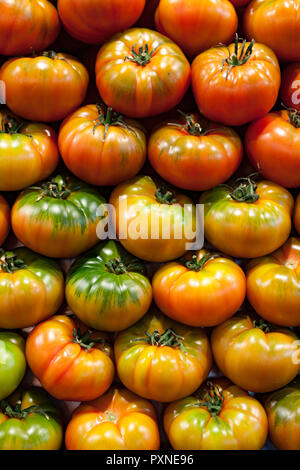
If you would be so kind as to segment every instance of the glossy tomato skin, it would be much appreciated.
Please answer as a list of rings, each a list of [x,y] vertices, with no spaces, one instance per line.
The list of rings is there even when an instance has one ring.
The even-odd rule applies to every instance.
[[[35,121],[47,122],[61,120],[76,109],[83,101],[86,94],[89,81],[88,73],[85,67],[75,58],[66,54],[58,54],[50,52],[43,55],[32,57],[14,58],[9,60],[3,64],[0,70],[0,79],[4,81],[6,89],[6,104],[12,111],[23,118]]]
[[[212,364],[211,352],[208,339],[202,329],[194,329],[170,320],[153,308],[149,313],[133,326],[118,335],[114,347],[117,370],[120,379],[127,388],[142,397],[161,402],[167,402],[179,399],[195,391],[207,376]],[[146,332],[152,336],[155,331],[162,335],[171,328],[176,334],[181,336],[182,349],[178,346],[152,345],[148,343],[149,338]]]
[[[5,199],[1,194],[0,196],[0,246],[4,242],[7,237],[8,234],[10,229],[10,209],[9,205]]]
[[[243,23],[244,32],[249,40],[254,39],[270,47],[281,61],[293,61],[300,60],[300,40],[299,33],[300,27],[299,8],[298,1],[292,0],[277,0],[270,2],[267,0],[252,0],[245,11]]]
[[[41,187],[29,188],[21,193],[14,204],[12,211],[12,226],[16,236],[25,246],[34,251],[43,255],[56,258],[74,257],[95,245],[98,240],[96,231],[98,223],[103,219],[98,214],[98,210],[102,207],[105,201],[96,189],[72,177],[64,177],[58,175],[46,184],[46,190]],[[55,192],[51,192],[54,186]]]
[[[167,112],[178,104],[184,96],[190,84],[190,64],[178,46],[171,40],[157,32],[143,28],[133,28],[117,34],[101,47],[97,57],[95,70],[97,87],[104,102],[118,112],[131,117],[144,118]],[[149,61],[143,65],[134,61],[133,51],[138,54],[141,47],[144,54],[148,47]]]
[[[35,327],[28,337],[26,344],[26,355],[29,366],[34,374],[40,381],[43,387],[54,397],[60,400],[77,401],[93,400],[103,394],[111,385],[114,375],[114,366],[111,358],[112,354],[111,348],[107,342],[106,336],[99,332],[91,333],[90,339],[102,341],[92,343],[89,349],[85,347],[86,343],[83,337],[82,343],[76,341],[75,332],[80,336],[77,329],[79,325],[68,316],[57,315]]]
[[[193,122],[200,125],[202,129],[199,134],[193,129],[189,130],[186,126],[186,118],[170,120],[160,126],[151,134],[148,144],[148,154],[150,163],[158,174],[167,181],[179,188],[198,191],[210,189],[229,179],[236,170],[241,162],[243,154],[243,148],[241,140],[237,133],[233,130],[214,123],[208,123],[197,115],[189,115]]]
[[[294,223],[294,225],[299,234],[300,234],[300,193],[299,193],[296,200],[294,215],[293,219]]]
[[[268,256],[251,261],[247,267],[247,297],[256,312],[266,320],[279,325],[288,327],[300,325],[300,299],[299,295],[300,289],[300,238],[296,238],[292,237],[277,251]]]
[[[204,218],[205,236],[210,243],[219,250],[225,253],[238,258],[254,258],[268,254],[279,248],[288,239],[291,229],[291,216],[294,204],[291,194],[284,188],[269,181],[262,181],[257,184],[256,194],[260,196],[256,202],[242,202],[234,200],[230,188],[220,186],[203,194],[200,199],[200,203],[205,204],[205,213]]]
[[[19,389],[4,402],[13,407],[20,404],[22,412],[30,407],[39,407],[42,412],[25,412],[24,417],[10,416],[9,412],[5,412],[5,406],[1,407],[0,412],[0,450],[59,450],[61,446],[63,438],[63,429],[59,412],[42,388],[37,388]]]
[[[54,42],[60,31],[60,25],[58,15],[55,7],[48,0],[1,0],[1,7],[0,30],[0,54],[9,56],[26,54],[30,54],[34,50],[35,52],[44,50]]]
[[[24,339],[19,335],[13,332],[7,331],[0,333],[0,400],[5,398],[15,391],[23,378],[26,370],[25,347]]]
[[[300,92],[299,94],[300,86],[300,62],[295,62],[297,63],[290,64],[283,69],[282,74],[281,87],[280,92],[280,96],[284,104],[289,108],[293,108],[300,112]]]
[[[211,338],[211,344],[214,358],[217,365],[223,374],[244,390],[260,393],[273,391],[289,383],[298,373],[299,365],[293,362],[293,357],[296,347],[297,336],[290,330],[272,326],[264,329],[262,323],[255,323],[252,317],[241,313],[224,322],[213,330]]]
[[[56,313],[63,301],[64,295],[64,281],[63,274],[57,263],[52,260],[40,256],[23,247],[15,249],[13,252],[5,252],[0,254],[0,282],[1,286],[0,295],[0,302],[1,306],[0,317],[0,328],[13,329],[31,326],[39,322]],[[10,263],[13,258],[13,270]]]
[[[245,391],[233,384],[224,377],[220,377],[210,382],[220,390],[225,398],[219,413],[216,417],[204,406],[200,405],[207,397],[207,384],[203,384],[195,396],[190,396],[176,402],[169,404],[164,414],[164,427],[173,449],[184,450],[260,450],[266,441],[268,430],[268,424],[266,414],[261,404]]]
[[[81,404],[74,412],[66,430],[65,442],[67,450],[158,450],[160,441],[159,432],[154,408],[152,404],[125,389],[119,389],[113,388],[100,398],[90,402]]]
[[[134,121],[121,118],[116,123],[112,122],[106,130],[105,124],[100,123],[99,114],[103,117],[103,110],[95,105],[88,105],[79,109],[72,114],[62,123],[59,134],[59,149],[65,163],[72,173],[83,180],[94,185],[105,186],[116,185],[133,177],[141,170],[146,158],[146,139],[145,132],[140,124]]]
[[[113,34],[131,27],[138,19],[142,13],[145,5],[145,0],[129,0],[125,2],[121,0],[58,0],[58,11],[65,28],[71,35],[83,42],[94,44],[99,44],[108,40]]]
[[[166,264],[156,271],[152,283],[154,300],[160,310],[169,317],[184,324],[199,327],[214,326],[226,320],[238,311],[244,300],[246,292],[246,280],[242,269],[230,259],[223,255],[217,256],[203,249],[196,253],[198,263],[207,259],[201,267],[194,261],[189,260],[188,266],[181,262],[174,262]]]
[[[73,264],[68,274],[66,282],[66,297],[68,304],[74,313],[87,325],[98,330],[109,331],[119,331],[129,327],[141,318],[147,312],[152,300],[152,290],[150,282],[145,275],[146,270],[144,263],[138,260],[125,251],[120,244],[111,240],[98,245]]]
[[[238,21],[237,15],[233,6],[228,0],[191,0],[161,0],[156,11],[155,16],[156,27],[158,31],[172,39],[189,56],[194,56],[219,43],[225,44],[230,43],[237,29]]]
[[[272,393],[265,398],[264,405],[267,413],[269,425],[269,431],[270,439],[277,449],[282,450],[300,450],[299,408],[300,392],[300,382],[299,376],[285,387]]]
[[[59,161],[59,156],[57,144],[57,137],[55,132],[50,126],[37,123],[24,123],[14,116],[9,113],[0,111],[0,127],[2,131],[0,135],[0,191],[14,191],[22,189],[47,177],[54,171]]]
[[[207,50],[196,57],[192,65],[192,86],[194,95],[199,111],[209,119],[227,125],[240,126],[265,115],[275,104],[278,95],[280,84],[280,68],[276,57],[272,50],[263,44],[255,43],[249,58],[244,64],[232,67],[229,71],[229,65],[225,62],[229,55],[234,54],[235,44],[231,44],[227,47],[215,47]],[[245,51],[251,43],[247,42],[245,46]],[[241,54],[241,42],[238,49]]]
[[[257,168],[265,178],[288,188],[300,187],[300,129],[296,127],[290,119],[288,111],[283,110],[276,112],[272,112],[254,122],[248,127],[245,139],[245,146],[246,152],[253,166]]]

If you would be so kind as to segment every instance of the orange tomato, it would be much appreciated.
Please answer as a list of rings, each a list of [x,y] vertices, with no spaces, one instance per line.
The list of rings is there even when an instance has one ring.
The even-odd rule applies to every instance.
[[[10,209],[9,205],[2,195],[0,195],[0,246],[4,242],[7,237],[8,234],[10,229]]]
[[[296,201],[294,215],[294,219],[293,217],[295,227],[299,234],[300,234],[300,193],[299,193],[297,198]]]

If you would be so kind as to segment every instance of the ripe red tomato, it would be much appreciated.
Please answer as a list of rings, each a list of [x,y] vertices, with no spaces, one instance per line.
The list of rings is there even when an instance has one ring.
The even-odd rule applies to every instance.
[[[0,246],[1,246],[7,237],[8,234],[10,229],[10,209],[9,205],[2,195],[0,195]]]
[[[300,234],[300,192],[297,197],[295,206],[294,219],[293,217],[295,227],[299,234]]]
[[[284,104],[289,108],[293,108],[300,112],[300,62],[295,62],[297,63],[289,64],[282,72],[280,94],[280,96]]]

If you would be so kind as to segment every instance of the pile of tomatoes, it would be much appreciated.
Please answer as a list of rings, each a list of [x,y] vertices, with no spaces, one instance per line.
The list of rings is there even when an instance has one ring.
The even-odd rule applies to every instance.
[[[2,103],[0,115],[0,449],[60,450],[168,450],[260,450],[268,442],[278,449],[300,450],[300,105],[300,0],[18,0],[0,0],[0,96]],[[194,249],[200,210],[204,224],[205,244]]]

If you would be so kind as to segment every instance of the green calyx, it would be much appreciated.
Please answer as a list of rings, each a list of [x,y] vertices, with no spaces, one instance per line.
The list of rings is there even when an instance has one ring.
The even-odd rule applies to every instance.
[[[1,270],[5,271],[8,273],[13,273],[21,269],[25,269],[27,267],[23,260],[16,257],[18,256],[13,252],[11,251],[6,251],[0,248],[0,266]]]
[[[38,197],[37,201],[41,200],[44,197],[49,197],[57,199],[66,199],[71,195],[71,191],[67,189],[67,184],[66,180],[62,177],[58,176],[44,183],[39,186],[33,186],[28,189],[36,190],[40,191],[40,195]]]
[[[282,105],[287,112],[288,112],[289,122],[296,128],[300,128],[300,112],[293,108],[289,108],[285,106],[282,103]]]
[[[209,126],[209,121],[204,119],[203,119],[201,123],[196,121],[195,120],[193,116],[189,114],[187,114],[180,110],[177,110],[180,115],[185,119],[185,123],[183,124],[175,123],[171,123],[167,124],[169,125],[183,129],[191,135],[194,136],[204,136],[208,133],[215,131],[215,129],[210,129]]]
[[[206,407],[213,417],[217,418],[217,417],[221,411],[224,403],[225,398],[223,393],[221,389],[216,385],[215,385],[211,382],[209,380],[206,384],[208,389],[204,396],[204,401],[200,401],[200,399],[196,406]]]
[[[117,416],[109,411],[105,411],[104,413],[108,421],[113,422],[115,422],[117,420]]]
[[[130,271],[135,272],[139,272],[143,273],[144,271],[144,267],[142,263],[138,260],[132,260],[131,262],[127,263],[117,258],[107,261],[105,264],[106,269],[111,273],[118,275],[124,274],[128,274]]]
[[[230,193],[231,198],[235,201],[240,202],[254,203],[259,199],[259,195],[256,193],[257,185],[254,180],[258,176],[258,172],[247,177],[238,178],[236,181],[236,187]]]
[[[176,196],[174,191],[168,190],[169,189],[165,186],[163,184],[160,188],[159,187],[155,193],[156,201],[162,204],[166,204],[171,205],[176,203]]]
[[[95,124],[93,128],[93,134],[94,134],[98,126],[103,125],[105,129],[103,140],[104,140],[111,125],[115,126],[119,126],[131,131],[136,134],[135,129],[127,123],[124,119],[122,115],[114,111],[111,107],[107,107],[105,104],[101,103],[102,104],[95,104],[98,112],[98,116],[96,120],[95,119]]]
[[[3,115],[2,120],[0,133],[4,134],[4,133],[12,135],[14,134],[18,134],[20,130],[24,125],[24,123],[23,122],[19,122],[14,118],[8,115]]]
[[[125,61],[127,60],[135,63],[140,66],[146,66],[150,61],[153,55],[156,51],[158,47],[155,48],[151,51],[149,51],[149,45],[147,44],[144,46],[139,47],[138,51],[135,50],[136,46],[136,44],[132,47],[131,52],[132,56],[130,57],[126,56],[124,60]]]
[[[73,331],[73,338],[70,342],[78,344],[81,348],[86,349],[86,351],[88,351],[96,345],[94,344],[101,344],[105,345],[105,340],[103,339],[92,339],[91,337],[92,331],[88,330],[84,333],[81,332],[79,328],[78,329],[74,328]]]
[[[45,57],[49,58],[53,60],[57,57],[57,53],[54,51],[46,51],[42,52],[41,56],[44,57]]]
[[[238,33],[235,36],[235,44],[234,53],[230,53],[229,48],[228,50],[229,54],[227,58],[223,60],[222,65],[222,71],[227,63],[228,67],[226,74],[226,81],[228,78],[228,76],[232,68],[244,65],[248,61],[252,54],[255,42],[253,39],[245,50],[247,41],[243,39],[239,38]]]
[[[146,338],[139,338],[134,341],[140,341],[145,342],[154,346],[162,347],[163,346],[168,346],[174,348],[180,348],[186,355],[186,350],[183,343],[184,338],[176,333],[173,329],[169,328],[170,329],[166,329],[164,333],[160,334],[157,330],[152,333],[146,332]]]
[[[22,409],[22,404],[20,400],[16,403],[15,407],[14,407],[9,403],[5,400],[1,400],[0,404],[0,408],[4,414],[5,414],[10,418],[22,419],[26,419],[29,414],[39,414],[43,415],[48,421],[50,419],[48,414],[41,407],[37,405],[34,405],[24,409]]]
[[[183,262],[184,264],[189,270],[197,272],[202,270],[207,261],[220,257],[220,255],[216,254],[212,254],[208,253],[199,260],[197,260],[197,256],[195,255],[192,256],[192,260],[187,260],[189,261],[184,260]]]
[[[272,327],[272,325],[266,321],[262,319],[257,319],[259,320],[254,320],[253,323],[254,328],[256,328],[260,329],[264,332],[267,333],[271,331]]]

